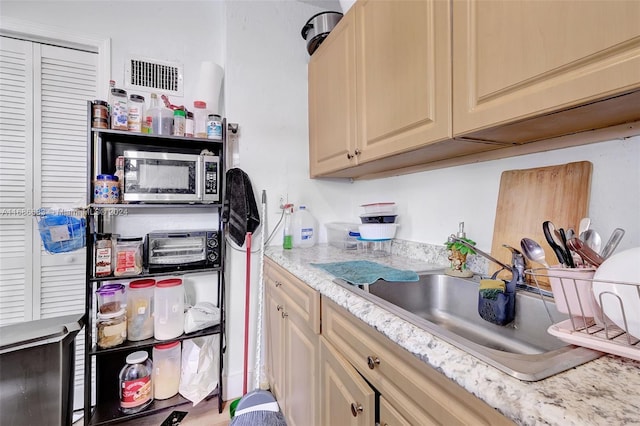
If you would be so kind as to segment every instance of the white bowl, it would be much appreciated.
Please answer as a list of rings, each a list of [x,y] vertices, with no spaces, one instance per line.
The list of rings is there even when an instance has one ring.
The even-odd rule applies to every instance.
[[[398,224],[394,223],[372,223],[370,224],[363,224],[359,225],[359,230],[361,238],[367,240],[377,240],[390,239],[394,238]]]

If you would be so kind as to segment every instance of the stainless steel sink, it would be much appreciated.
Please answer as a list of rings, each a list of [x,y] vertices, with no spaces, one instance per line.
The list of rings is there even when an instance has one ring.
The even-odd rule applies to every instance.
[[[471,279],[453,277],[439,273],[420,274],[418,282],[389,282],[381,280],[367,286],[354,286],[337,278],[335,282],[382,306],[402,318],[514,377],[524,381],[537,381],[600,357],[602,353],[581,347],[570,345],[548,334],[546,330],[551,324],[569,318],[557,311],[553,299],[534,293],[518,290],[516,296],[516,318],[508,326],[499,326],[482,319],[478,313],[478,298],[479,276]]]

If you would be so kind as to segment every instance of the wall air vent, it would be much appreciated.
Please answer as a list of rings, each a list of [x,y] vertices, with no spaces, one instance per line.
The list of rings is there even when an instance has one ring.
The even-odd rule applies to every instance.
[[[167,94],[172,94],[178,96],[183,96],[183,67],[181,64],[138,58],[129,58],[125,67],[125,87],[129,89],[139,89],[152,92],[156,91]]]

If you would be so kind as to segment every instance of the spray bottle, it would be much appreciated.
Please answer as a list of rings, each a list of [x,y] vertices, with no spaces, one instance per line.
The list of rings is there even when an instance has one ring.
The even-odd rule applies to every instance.
[[[284,207],[284,220],[283,243],[283,249],[293,249],[293,237],[291,220],[291,216],[293,212],[293,204],[286,204]]]

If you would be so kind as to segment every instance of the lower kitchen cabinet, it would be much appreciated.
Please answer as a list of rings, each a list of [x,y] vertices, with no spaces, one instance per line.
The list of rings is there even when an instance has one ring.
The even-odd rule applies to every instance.
[[[266,370],[271,389],[277,399],[288,425],[306,426],[319,425],[319,370],[320,294],[266,258],[265,263],[265,318],[267,326],[266,353]]]
[[[321,401],[320,420],[322,425],[350,425],[354,426],[365,425],[373,425],[375,421],[375,392],[349,362],[323,338],[321,338],[320,347],[321,376],[320,391]]]
[[[378,394],[379,424],[446,425],[505,425],[513,423],[498,412],[436,371],[329,299],[322,298],[322,338],[339,351],[333,358],[342,357],[362,376]],[[351,403],[355,403],[355,415],[364,414],[366,404],[354,399],[354,395],[348,395],[353,389],[345,384],[350,376],[357,378],[354,374],[338,373],[337,361],[323,362],[321,369],[323,384],[322,413],[339,413],[344,410],[344,398],[351,398]],[[327,345],[323,345],[321,359],[328,357]],[[347,422],[343,423],[325,422],[323,417],[323,424],[360,424]],[[330,395],[328,392],[345,392],[347,395]],[[338,385],[337,373],[343,384]],[[354,379],[352,383],[364,380]],[[364,411],[357,410],[361,405]]]

